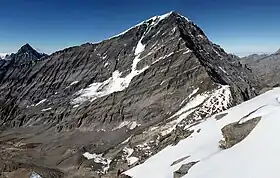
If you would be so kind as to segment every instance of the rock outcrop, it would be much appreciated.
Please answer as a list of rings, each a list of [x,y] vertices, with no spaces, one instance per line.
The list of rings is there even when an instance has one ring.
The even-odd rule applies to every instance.
[[[222,133],[224,138],[225,139],[220,141],[220,147],[226,149],[231,147],[237,144],[247,137],[256,126],[259,122],[261,119],[261,117],[257,117],[241,123],[237,122],[229,124],[222,128]]]
[[[178,170],[174,172],[173,177],[174,178],[180,178],[187,174],[191,167],[195,165],[195,164],[199,162],[197,161],[193,162],[190,162],[186,164],[183,164]]]

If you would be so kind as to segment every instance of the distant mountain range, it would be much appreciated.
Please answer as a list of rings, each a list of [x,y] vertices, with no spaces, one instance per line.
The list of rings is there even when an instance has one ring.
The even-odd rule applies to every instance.
[[[280,73],[280,49],[273,54],[256,54],[241,58],[241,60],[240,60],[242,64],[246,64],[249,68],[251,68],[255,76],[256,75],[259,79],[260,83],[265,86],[270,87],[280,86],[280,79],[279,81]]]

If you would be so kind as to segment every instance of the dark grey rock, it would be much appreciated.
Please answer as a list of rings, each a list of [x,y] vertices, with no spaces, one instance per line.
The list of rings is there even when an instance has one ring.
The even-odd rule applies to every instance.
[[[200,161],[193,161],[195,162],[190,162],[186,164],[183,164],[178,170],[174,172],[173,177],[174,178],[180,178],[187,174],[191,167],[192,167],[197,163]]]
[[[222,130],[221,129],[223,136],[224,138],[225,139],[220,141],[220,147],[226,149],[231,147],[237,144],[247,137],[259,122],[261,119],[261,117],[256,117],[258,118],[251,119],[243,123],[236,122],[234,123],[229,124],[223,127]]]
[[[181,158],[175,161],[171,164],[171,166],[175,165],[185,160],[191,156],[187,156],[182,158]]]
[[[216,120],[219,120],[226,116],[228,113],[223,113],[221,114],[217,114],[215,117]]]

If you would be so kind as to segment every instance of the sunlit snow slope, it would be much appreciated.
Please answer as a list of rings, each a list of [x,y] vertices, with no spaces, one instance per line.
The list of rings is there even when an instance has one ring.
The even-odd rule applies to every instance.
[[[179,169],[185,163],[200,161],[191,168],[188,173],[182,178],[262,178],[266,177],[273,178],[280,178],[280,173],[279,171],[280,157],[279,151],[280,147],[279,137],[280,133],[280,88],[276,88],[255,98],[223,112],[226,116],[218,120],[216,114],[197,125],[188,127],[190,130],[194,130],[193,134],[189,137],[181,141],[175,146],[169,146],[143,163],[125,172],[126,174],[135,178],[173,178],[173,172]],[[244,122],[243,117],[248,115],[247,120],[261,116],[261,120],[248,136],[244,140],[230,148],[224,150],[219,147],[219,142],[222,138],[221,130],[224,126],[237,121]],[[174,161],[180,162],[177,165]]]

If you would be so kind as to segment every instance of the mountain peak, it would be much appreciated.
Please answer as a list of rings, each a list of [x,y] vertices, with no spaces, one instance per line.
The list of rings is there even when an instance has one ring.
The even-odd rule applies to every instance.
[[[35,52],[39,53],[28,43],[27,43],[21,47],[18,52],[18,53],[23,52]]]
[[[158,15],[150,18],[149,19],[144,21],[139,24],[140,25],[151,20],[155,21],[159,21],[158,22],[167,18],[171,16],[184,18],[185,20],[189,21],[189,19],[175,11],[171,11],[162,15]]]
[[[109,40],[120,36],[123,35],[132,29],[133,29],[142,25],[145,24],[149,23],[153,25],[158,23],[163,20],[166,19],[171,16],[175,17],[179,17],[183,18],[189,22],[190,21],[187,17],[183,16],[177,12],[175,11],[171,11],[169,12],[161,15],[157,15],[150,18],[139,23],[124,31],[105,40]],[[95,44],[98,43],[100,42],[95,42]]]
[[[46,55],[44,54],[42,54],[38,52],[28,43],[27,43],[21,47],[18,51],[17,53],[11,55],[11,58],[15,60],[18,64],[18,62],[22,64],[25,63],[29,63],[30,61],[34,61],[38,60],[44,56]]]

